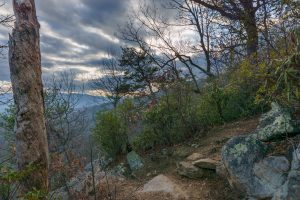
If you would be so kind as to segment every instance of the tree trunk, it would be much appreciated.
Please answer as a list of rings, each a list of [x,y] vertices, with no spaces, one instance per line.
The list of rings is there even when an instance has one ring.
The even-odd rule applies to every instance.
[[[258,41],[259,39],[258,34],[258,30],[256,20],[256,15],[255,11],[252,10],[254,9],[249,9],[245,17],[245,19],[242,19],[242,22],[246,31],[247,35],[247,43],[246,41],[247,49],[247,55],[250,56],[257,53],[258,49]],[[248,6],[250,7],[250,5]]]
[[[16,19],[15,26],[10,37],[9,48],[9,61],[14,98],[16,109],[16,125],[15,129],[16,139],[16,153],[18,169],[21,171],[33,170],[30,174],[21,180],[20,195],[23,195],[35,189],[44,192],[48,192],[48,148],[46,130],[44,116],[44,109],[43,88],[41,74],[40,36],[39,35],[39,24],[36,15],[35,3],[34,0],[13,0],[14,11]]]
[[[257,53],[258,47],[258,33],[256,24],[255,20],[254,23],[252,20],[248,20],[244,22],[245,30],[246,28],[247,38],[247,55],[250,56]]]

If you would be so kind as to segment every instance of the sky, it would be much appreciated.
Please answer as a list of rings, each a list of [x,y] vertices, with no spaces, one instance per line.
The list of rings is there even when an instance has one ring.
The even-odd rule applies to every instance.
[[[117,37],[118,32],[128,21],[131,14],[138,9],[138,4],[144,2],[141,0],[36,0],[37,15],[41,26],[40,32],[41,38],[42,67],[43,75],[43,79],[46,80],[54,74],[58,74],[62,72],[72,72],[75,77],[76,82],[79,84],[85,83],[85,88],[89,91],[93,88],[88,88],[89,80],[99,77],[103,77],[100,68],[103,60],[109,58],[110,52],[119,52],[121,46],[127,45]],[[0,58],[0,85],[10,86],[10,78],[7,54]],[[158,5],[159,12],[171,19],[175,19],[176,12],[165,8],[160,5],[167,2],[166,0],[144,0],[145,3],[154,3]],[[170,31],[174,35],[174,43],[179,38],[183,38],[187,37],[193,40],[193,34],[189,29],[174,27]],[[0,44],[7,44],[8,40],[8,36],[12,28],[0,25]],[[6,1],[4,6],[0,7],[0,15],[13,14],[13,9],[11,4],[12,0],[0,0],[0,2]]]
[[[43,74],[44,78],[63,71],[71,71],[76,74],[77,79],[83,80],[96,74],[102,60],[108,57],[108,53],[120,47],[122,43],[116,36],[117,30],[125,23],[137,0],[36,0],[37,12],[38,18],[41,25],[41,40],[42,62]],[[9,69],[7,55],[3,58],[0,58],[0,82],[4,83],[9,81]],[[11,28],[2,26],[0,28],[0,40],[1,44],[6,44],[8,40],[8,35],[11,31]],[[6,4],[0,8],[0,15],[7,14],[12,14],[13,10],[11,4],[11,0],[6,0]]]

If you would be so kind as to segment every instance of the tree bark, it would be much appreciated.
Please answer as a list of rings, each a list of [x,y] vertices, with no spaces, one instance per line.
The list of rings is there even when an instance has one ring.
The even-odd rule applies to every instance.
[[[244,26],[245,30],[247,34],[247,43],[246,41],[247,49],[247,55],[250,56],[257,53],[258,49],[258,43],[259,41],[257,24],[256,19],[256,10],[253,6],[253,2],[251,1],[245,1],[245,3],[243,4],[245,12],[244,16],[241,18],[241,22]]]
[[[44,108],[43,87],[41,75],[41,64],[39,26],[36,14],[35,4],[34,0],[13,0],[14,11],[16,19],[14,28],[10,36],[9,49],[9,61],[12,86],[14,95],[14,99],[16,107],[16,125],[15,129],[16,139],[16,153],[18,169],[22,171],[30,169],[33,170],[28,176],[21,180],[20,195],[24,195],[29,192],[35,189],[44,192],[48,192],[48,164],[49,166],[47,136],[44,115]]]

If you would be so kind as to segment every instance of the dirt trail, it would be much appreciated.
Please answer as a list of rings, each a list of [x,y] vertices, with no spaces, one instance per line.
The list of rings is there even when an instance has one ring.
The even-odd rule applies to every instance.
[[[205,157],[220,160],[220,154],[222,146],[231,138],[238,135],[247,134],[253,131],[256,127],[258,123],[258,117],[250,119],[239,121],[214,128],[213,130],[209,131],[205,137],[200,137],[191,139],[179,145],[167,148],[161,149],[155,152],[149,152],[143,156],[146,167],[141,171],[135,174],[135,178],[133,179],[117,183],[116,187],[117,189],[117,199],[124,200],[162,200],[175,199],[164,194],[149,194],[142,197],[138,195],[138,191],[143,187],[143,185],[157,175],[162,174],[168,177],[184,191],[189,195],[189,199],[208,200],[239,200],[243,197],[233,191],[225,181],[214,175],[198,180],[188,179],[180,176],[177,172],[176,163],[180,162],[193,153],[200,153]]]

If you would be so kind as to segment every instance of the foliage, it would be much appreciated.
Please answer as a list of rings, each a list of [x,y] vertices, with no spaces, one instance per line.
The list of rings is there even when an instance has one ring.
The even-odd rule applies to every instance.
[[[9,104],[8,109],[7,107],[4,113],[0,113],[0,118],[2,122],[0,125],[0,127],[4,129],[5,131],[5,136],[7,141],[12,141],[14,140],[12,132],[14,128],[15,122],[15,115],[16,109],[14,105],[15,104]]]
[[[257,96],[257,101],[266,101],[268,102],[275,101],[285,105],[291,105],[299,104],[300,100],[300,84],[299,82],[300,76],[300,29],[299,27],[292,35],[293,46],[295,47],[293,52],[291,54],[284,57],[280,59],[273,59],[270,65],[267,66],[268,70],[266,74],[262,78],[264,79],[264,83],[259,89]]]
[[[149,108],[144,112],[143,117],[143,129],[141,134],[134,140],[133,144],[135,148],[140,149],[147,149],[152,148],[157,145],[171,145],[177,143],[181,141],[185,138],[190,136],[198,131],[200,127],[195,114],[196,107],[194,94],[190,84],[183,82],[172,84],[164,96],[160,98],[159,102],[154,106]]]
[[[29,192],[25,195],[24,199],[27,200],[40,200],[47,199],[48,194],[47,192],[35,189],[32,189],[34,190]]]
[[[153,93],[153,87],[152,85],[155,81],[157,77],[157,73],[159,69],[155,64],[152,58],[144,51],[129,47],[125,47],[127,48],[122,48],[122,55],[120,61],[120,66],[124,68],[125,74],[125,80],[126,80],[130,83],[132,92],[142,92],[142,93],[148,90],[152,95]]]
[[[123,103],[117,106],[117,108],[110,111],[106,111],[98,113],[96,121],[96,126],[93,130],[93,135],[96,142],[100,146],[102,150],[108,154],[113,157],[117,156],[118,154],[125,153],[127,147],[128,141],[128,132],[130,125],[134,123],[136,116],[136,109],[134,103],[130,100],[126,98]]]
[[[16,192],[15,188],[15,184],[28,178],[32,173],[40,168],[40,166],[31,163],[27,166],[26,166],[24,170],[18,171],[13,168],[13,167],[7,165],[3,166],[5,165],[0,166],[0,195],[1,199],[7,200],[12,198],[15,194],[14,193]],[[34,190],[25,195],[24,199],[29,200],[35,200],[46,199],[44,198],[47,194],[48,193],[35,190]]]
[[[221,77],[213,79],[208,79],[202,89],[200,94],[195,94],[189,84],[183,81],[169,87],[165,95],[161,97],[157,104],[144,112],[143,121],[143,131],[134,141],[134,147],[143,150],[153,148],[158,145],[173,145],[189,137],[206,131],[212,127],[241,118],[252,116],[262,112],[264,108],[264,104],[255,104],[256,91],[255,88],[248,87],[246,83],[240,83],[239,85],[228,78],[226,74]]]
[[[203,92],[203,96],[200,101],[199,107],[199,115],[203,117],[201,117],[200,121],[207,121],[208,125],[220,124],[232,121],[241,118],[252,116],[262,112],[264,106],[261,104],[255,104],[256,91],[254,83],[250,85],[243,83],[236,84],[230,80],[224,84],[222,80],[214,80],[208,84],[205,88]]]

